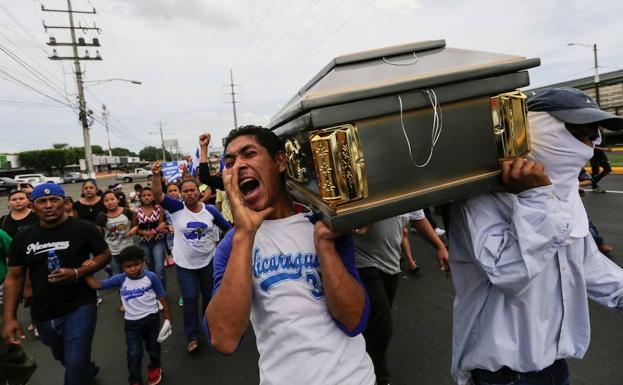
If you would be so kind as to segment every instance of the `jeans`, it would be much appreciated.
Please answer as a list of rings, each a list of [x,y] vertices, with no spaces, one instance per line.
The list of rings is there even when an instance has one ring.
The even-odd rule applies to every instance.
[[[203,319],[203,315],[211,298],[213,286],[213,262],[208,265],[199,269],[186,269],[176,265],[177,278],[183,300],[184,333],[189,341],[198,341],[199,337],[199,318]],[[198,317],[197,308],[199,293],[202,297],[201,317]]]
[[[42,343],[50,347],[54,358],[62,363],[65,368],[64,385],[89,385],[99,370],[91,360],[91,346],[97,319],[97,308],[95,304],[86,304],[58,318],[45,321],[36,321],[35,325],[39,332]]]
[[[476,376],[475,371],[472,371],[472,380],[475,385],[570,385],[570,378],[567,364],[565,360],[558,360],[551,366],[539,372],[523,373],[512,372],[514,378],[502,381],[488,381],[487,378],[492,372],[485,373],[484,375]]]
[[[599,150],[595,150],[593,158],[590,159],[591,168],[592,186],[593,190],[598,187],[598,182],[610,173],[612,169],[609,162],[607,157],[604,152]]]
[[[605,243],[604,239],[600,235],[598,230],[592,221],[590,217],[588,218],[589,222],[589,230],[591,235],[595,241],[598,247],[599,246]]]
[[[368,293],[370,301],[370,313],[367,326],[363,333],[364,338],[366,342],[366,350],[372,360],[377,380],[377,384],[388,382],[390,378],[387,362],[387,351],[393,331],[391,309],[397,288],[399,276],[399,274],[387,274],[374,267],[358,268],[358,270],[362,281]]]
[[[155,272],[158,277],[159,277],[163,287],[166,291],[166,278],[165,274],[164,261],[166,253],[166,248],[165,239],[152,242],[141,242],[140,245],[141,248],[145,254],[147,265],[149,270]]]
[[[154,313],[138,320],[125,320],[125,328],[127,351],[127,363],[129,374],[129,384],[143,383],[141,374],[143,350],[143,342],[150,359],[149,368],[161,368],[161,347],[157,340],[160,327],[160,318],[159,313]]]
[[[121,273],[121,269],[118,260],[118,255],[111,255],[111,259],[109,264],[104,268],[105,272],[110,276],[116,275]]]

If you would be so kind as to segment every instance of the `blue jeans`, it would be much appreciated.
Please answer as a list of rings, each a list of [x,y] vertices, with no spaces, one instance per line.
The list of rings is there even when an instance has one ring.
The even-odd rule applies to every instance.
[[[104,269],[106,273],[110,276],[116,275],[121,273],[121,269],[118,260],[118,255],[111,255],[111,259],[108,265]]]
[[[61,362],[65,369],[64,385],[89,385],[99,370],[91,360],[91,346],[97,319],[97,308],[95,304],[88,304],[80,307],[56,319],[35,322],[42,343],[50,347],[55,359]]]
[[[177,278],[183,300],[184,333],[189,341],[198,341],[199,337],[199,318],[203,319],[203,315],[211,297],[213,286],[213,262],[208,265],[199,269],[186,269],[176,265]],[[199,293],[202,297],[201,317],[198,317],[197,308]]]
[[[592,221],[590,217],[588,217],[589,223],[589,230],[591,235],[595,241],[598,247],[599,246],[605,243],[603,237],[601,237],[598,230]]]
[[[161,368],[161,347],[157,340],[160,327],[160,318],[159,313],[154,313],[138,320],[125,320],[125,328],[127,351],[127,363],[129,374],[129,384],[143,383],[141,374],[143,350],[143,341],[150,360],[149,368]]]
[[[163,287],[166,291],[166,278],[165,274],[164,261],[166,253],[166,249],[165,240],[163,239],[158,241],[152,242],[141,242],[140,246],[145,254],[147,265],[149,270],[155,272],[158,277],[159,277]]]

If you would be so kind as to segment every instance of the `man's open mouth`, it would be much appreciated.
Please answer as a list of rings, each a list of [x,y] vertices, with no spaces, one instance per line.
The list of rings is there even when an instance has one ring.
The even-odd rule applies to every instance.
[[[250,177],[244,177],[239,184],[240,191],[243,197],[243,198],[247,199],[253,197],[258,190],[260,185],[259,181],[254,178]]]

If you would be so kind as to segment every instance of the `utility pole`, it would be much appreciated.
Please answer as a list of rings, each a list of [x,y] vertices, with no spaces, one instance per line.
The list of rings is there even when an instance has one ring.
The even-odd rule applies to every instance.
[[[230,103],[232,104],[233,109],[234,125],[234,129],[238,128],[237,117],[236,104],[241,102],[236,101],[235,97],[238,93],[235,92],[235,86],[239,86],[236,84],[234,84],[233,77],[233,72],[231,68],[230,71],[230,84],[227,85],[231,87],[231,92],[230,94],[232,99]]]
[[[58,46],[68,46],[72,47],[73,56],[58,56],[56,48],[54,49],[50,60],[72,60],[74,64],[74,68],[79,105],[79,119],[81,123],[83,134],[85,157],[86,167],[90,178],[95,176],[93,167],[92,152],[90,138],[88,115],[84,94],[83,83],[80,61],[87,60],[102,60],[98,50],[95,57],[90,57],[88,51],[85,49],[85,56],[81,57],[79,55],[78,47],[100,47],[99,40],[95,37],[91,43],[87,43],[84,38],[76,39],[75,29],[79,29],[85,32],[93,30],[101,34],[101,30],[94,24],[93,27],[83,26],[80,22],[76,28],[74,21],[73,14],[96,14],[95,8],[91,11],[74,11],[72,8],[71,0],[67,0],[67,9],[47,9],[42,5],[42,12],[56,12],[67,13],[69,17],[69,26],[50,26],[43,23],[44,29],[46,33],[50,29],[70,30],[71,42],[57,42],[55,37],[51,37],[47,45],[55,47]]]
[[[598,68],[597,47],[597,43],[593,44],[594,58],[594,72],[595,70],[594,79],[595,84],[596,100],[598,107],[600,104],[600,100],[599,83],[600,81]]]
[[[106,130],[107,140],[108,150],[109,156],[112,156],[112,149],[110,141],[110,136],[108,122],[108,114],[109,114],[107,110],[106,105],[102,104],[102,118],[103,118]]]
[[[162,154],[162,158],[165,162],[166,160],[166,154],[164,138],[163,133],[163,125],[161,121],[158,122],[159,132],[150,132],[150,134],[159,134],[161,139]]]

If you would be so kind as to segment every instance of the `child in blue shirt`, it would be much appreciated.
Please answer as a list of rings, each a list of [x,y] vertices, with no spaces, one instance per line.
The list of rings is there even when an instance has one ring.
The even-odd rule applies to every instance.
[[[159,303],[162,305],[164,318],[170,321],[170,314],[165,292],[158,276],[154,272],[144,270],[144,263],[145,255],[141,248],[136,246],[129,246],[121,251],[118,257],[119,264],[123,273],[115,275],[108,279],[98,281],[94,276],[84,277],[87,283],[92,289],[102,290],[114,288],[119,288],[121,299],[125,309],[125,327],[127,350],[127,360],[130,384],[143,384],[141,374],[143,347],[144,342],[150,361],[148,373],[148,385],[157,385],[161,379],[161,349],[160,344],[157,340],[160,328]]]

